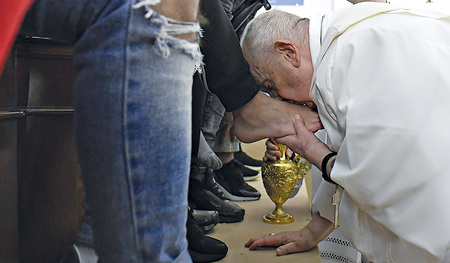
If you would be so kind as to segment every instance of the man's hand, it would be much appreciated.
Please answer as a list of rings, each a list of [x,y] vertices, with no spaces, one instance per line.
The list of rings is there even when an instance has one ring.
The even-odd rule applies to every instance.
[[[259,247],[271,246],[272,247],[277,247],[276,252],[278,256],[306,251],[310,250],[317,245],[313,240],[312,233],[306,228],[299,231],[294,231],[282,232],[272,235],[264,235],[256,238],[252,238],[244,245],[251,250],[255,250]]]
[[[294,123],[295,135],[291,135],[285,136],[281,138],[277,138],[276,141],[285,145],[296,153],[302,156],[315,166],[320,168],[322,160],[327,154],[331,152],[327,145],[318,139],[306,126],[303,119],[299,114],[294,117]]]
[[[256,238],[252,238],[244,245],[251,250],[255,250],[259,247],[271,246],[272,247],[277,247],[276,252],[277,256],[307,251],[313,248],[334,230],[333,223],[317,214],[316,214],[308,224],[306,227],[298,231],[281,232],[273,235],[264,235]]]
[[[276,100],[267,96],[259,91],[252,100],[239,109],[233,112],[234,122],[233,131],[237,138],[243,142],[252,142],[267,138],[276,137],[282,137],[288,135],[294,135],[295,131],[292,122],[293,117],[297,114],[301,115],[305,121],[306,125],[311,132],[315,132],[323,128],[317,112],[305,106],[298,105]]]

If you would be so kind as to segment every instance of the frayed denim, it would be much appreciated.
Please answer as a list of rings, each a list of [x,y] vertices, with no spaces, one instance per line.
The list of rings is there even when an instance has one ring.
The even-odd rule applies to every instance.
[[[95,248],[101,262],[190,262],[186,238],[187,197],[191,147],[191,105],[192,75],[196,66],[201,60],[198,45],[174,36],[181,33],[199,32],[198,24],[169,19],[152,10],[149,4],[156,1],[146,1],[141,4],[137,1],[119,0],[104,1],[100,0],[36,0],[24,22],[21,34],[45,37],[74,44],[74,64],[78,73],[74,89],[75,97],[75,119],[77,147],[94,233]]]

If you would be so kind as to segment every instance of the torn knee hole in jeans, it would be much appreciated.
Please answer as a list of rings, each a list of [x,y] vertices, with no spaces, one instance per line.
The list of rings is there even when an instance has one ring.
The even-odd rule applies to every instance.
[[[170,49],[181,49],[188,54],[197,60],[201,60],[201,55],[198,43],[201,36],[201,29],[198,22],[179,21],[165,16],[155,11],[151,6],[160,3],[161,0],[137,0],[137,3],[133,5],[133,9],[145,8],[145,18],[151,20],[153,23],[158,25],[158,30],[153,37],[155,38],[155,46],[163,57],[166,58],[170,56]]]

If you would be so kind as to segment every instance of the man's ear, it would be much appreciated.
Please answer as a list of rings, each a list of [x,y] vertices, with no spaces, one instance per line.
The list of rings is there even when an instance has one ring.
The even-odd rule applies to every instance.
[[[292,42],[287,40],[279,40],[274,43],[274,47],[276,51],[277,52],[283,55],[285,59],[292,63],[293,66],[298,67],[299,67],[301,63],[298,55],[298,50],[297,50]]]

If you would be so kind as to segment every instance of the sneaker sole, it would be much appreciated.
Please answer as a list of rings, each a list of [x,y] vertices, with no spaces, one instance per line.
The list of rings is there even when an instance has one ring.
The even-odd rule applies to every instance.
[[[244,164],[244,166],[250,169],[257,171],[261,171],[261,166],[253,166]]]
[[[205,254],[194,251],[190,249],[188,249],[188,251],[193,261],[197,263],[204,262],[212,262],[217,261],[225,257],[227,255],[225,254]]]
[[[220,215],[219,213],[219,223],[235,223],[243,221],[244,217],[244,214],[238,216],[240,217],[236,217],[236,215],[227,216],[225,215]]]
[[[218,183],[217,185],[222,191],[224,195],[224,197],[232,201],[254,201],[260,199],[260,195],[259,197],[252,197],[238,196],[234,195],[229,192],[223,187]]]
[[[258,175],[250,176],[243,176],[244,181],[254,181],[254,180],[258,179],[258,178],[260,174],[256,174]]]

